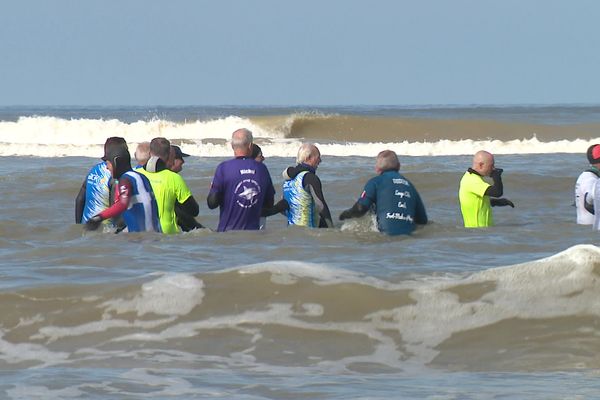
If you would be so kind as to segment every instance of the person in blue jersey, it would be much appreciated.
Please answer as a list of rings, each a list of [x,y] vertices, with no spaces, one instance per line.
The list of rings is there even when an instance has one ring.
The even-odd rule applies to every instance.
[[[126,148],[120,147],[108,151],[106,163],[112,177],[118,181],[116,196],[113,204],[88,220],[85,226],[86,230],[96,230],[104,220],[122,216],[125,224],[125,231],[132,232],[142,232],[147,231],[162,232],[159,220],[157,203],[149,180],[143,175],[131,169],[131,160],[129,152]]]
[[[270,174],[265,164],[258,162],[251,157],[253,137],[252,132],[247,129],[240,129],[233,132],[231,143],[235,158],[220,163],[216,168],[207,199],[207,204],[210,209],[220,208],[218,231],[221,232],[233,230],[258,230],[262,209],[273,207],[275,193]]]
[[[112,178],[106,162],[108,153],[116,149],[121,148],[127,149],[127,144],[124,138],[120,137],[110,137],[105,141],[104,148],[104,155],[101,162],[92,167],[86,177],[75,200],[75,222],[78,224],[85,223],[91,218],[103,210],[110,206],[112,197]]]
[[[399,172],[400,164],[396,153],[390,150],[384,150],[377,155],[375,168],[377,176],[367,182],[361,195],[353,207],[342,212],[338,219],[343,220],[364,216],[370,209],[377,215],[377,224],[379,231],[391,235],[409,234],[415,230],[417,224],[426,224],[428,220],[424,204],[419,194],[413,184]]]
[[[285,180],[283,184],[283,195],[289,206],[287,211],[288,225],[296,225],[309,227],[330,228],[334,227],[329,208],[324,198],[321,181],[316,174],[317,168],[321,162],[321,157],[319,149],[313,143],[304,143],[300,148],[297,155],[297,165],[286,169],[283,174]]]

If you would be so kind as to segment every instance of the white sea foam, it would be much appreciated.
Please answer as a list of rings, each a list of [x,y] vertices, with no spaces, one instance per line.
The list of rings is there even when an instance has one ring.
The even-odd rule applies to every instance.
[[[430,362],[438,352],[434,348],[454,334],[491,325],[498,322],[517,318],[525,320],[551,318],[566,316],[600,316],[600,300],[597,295],[600,288],[600,281],[593,268],[600,264],[600,248],[592,245],[577,245],[551,257],[532,262],[506,267],[490,269],[460,280],[446,279],[435,282],[429,282],[411,291],[411,296],[416,302],[415,304],[374,313],[370,317],[379,328],[390,327],[389,320],[397,321],[400,334],[407,343],[407,349],[418,356],[419,364]],[[458,295],[447,290],[460,285],[483,284],[492,282],[496,286],[478,300],[462,302]]]
[[[45,347],[45,346],[33,343],[14,343],[4,340],[3,333],[0,336],[0,360],[1,360],[9,364],[13,364],[30,361],[35,361],[40,362],[47,366],[62,362],[68,359],[70,353],[64,352],[54,352]]]
[[[234,130],[243,127],[251,129],[266,156],[295,157],[299,145],[303,139],[285,139],[285,125],[274,130],[267,129],[253,123],[250,119],[233,116],[213,120],[179,123],[163,120],[142,121],[127,123],[114,119],[109,120],[95,119],[63,119],[55,117],[22,117],[16,122],[0,121],[0,156],[31,156],[50,157],[83,156],[96,158],[103,154],[103,144],[108,136],[123,136],[132,150],[139,142],[151,140],[153,137],[162,136],[170,140],[184,141],[185,152],[194,156],[207,157],[231,157],[231,150],[227,141]],[[355,142],[323,142],[317,143],[323,155],[332,156],[375,156],[383,149],[391,149],[401,155],[426,156],[435,155],[456,155],[471,154],[482,148],[493,149],[494,154],[573,153],[580,153],[591,144],[600,141],[600,138],[589,140],[578,139],[543,142],[534,137],[508,141],[492,140],[442,140],[434,142],[410,142],[406,141],[386,143],[378,142],[361,143]]]
[[[21,400],[42,399],[51,400],[55,399],[60,400],[73,398],[75,399],[84,397],[84,392],[75,387],[68,387],[57,389],[50,388],[45,386],[41,386],[28,384],[24,385],[20,384],[16,384],[11,388],[6,390],[6,394],[13,400]]]
[[[101,305],[107,307],[107,312],[114,311],[118,313],[135,312],[140,316],[150,313],[173,316],[176,315],[186,315],[195,307],[201,303],[204,296],[204,283],[191,275],[181,274],[170,274],[144,284],[141,289],[141,292],[132,299],[117,299],[109,300]]]
[[[399,287],[394,284],[358,273],[343,269],[321,264],[289,260],[282,260],[280,261],[272,261],[224,270],[221,272],[236,271],[240,274],[254,274],[266,272],[271,273],[271,281],[276,284],[289,285],[296,283],[299,278],[308,278],[313,279],[314,284],[331,285],[341,283],[352,283],[368,285],[386,290],[393,290]]]
[[[224,313],[217,313],[201,319],[176,318],[189,314],[196,305],[202,303],[204,282],[188,274],[168,274],[145,284],[129,298],[112,299],[99,305],[105,312],[102,320],[86,322],[78,326],[43,326],[29,339],[53,342],[64,337],[83,336],[116,328],[113,335],[104,335],[105,343],[140,342],[168,343],[173,340],[201,337],[205,331],[228,329],[246,338],[246,347],[229,356],[241,357],[250,364],[261,361],[261,340],[272,340],[272,334],[264,326],[283,326],[294,329],[353,337],[372,346],[371,351],[352,353],[341,359],[322,358],[315,363],[328,370],[344,369],[355,363],[377,363],[404,370],[417,369],[433,361],[440,351],[439,346],[454,335],[490,326],[505,321],[600,316],[600,300],[597,295],[600,288],[597,267],[600,263],[600,248],[592,245],[579,245],[547,258],[522,264],[484,270],[466,277],[446,276],[391,283],[342,269],[319,264],[287,261],[272,262],[215,272],[219,274],[235,272],[243,279],[244,275],[269,272],[275,285],[291,285],[300,277],[313,279],[314,283],[321,285],[353,283],[408,294],[413,302],[399,301],[398,306],[387,308],[373,308],[371,313],[357,319],[341,320],[327,318],[329,304],[327,298],[298,298],[296,302],[274,301],[265,306],[249,309],[232,308]],[[34,360],[49,363],[68,362],[68,354],[55,353],[38,344],[12,344],[0,339],[0,352],[7,363]],[[115,314],[127,313],[167,315],[171,318],[135,320],[116,319]],[[460,294],[470,285],[481,288],[479,297],[464,299]],[[583,326],[578,331],[597,333],[597,328]],[[399,347],[398,336],[402,343]]]

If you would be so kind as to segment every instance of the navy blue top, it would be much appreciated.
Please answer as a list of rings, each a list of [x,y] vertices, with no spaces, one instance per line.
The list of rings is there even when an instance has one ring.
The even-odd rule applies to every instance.
[[[368,181],[361,196],[357,202],[366,207],[370,207],[375,210],[379,230],[390,235],[409,234],[415,229],[415,224],[423,224],[427,223],[427,217],[424,205],[419,194],[411,182],[398,172],[394,170],[388,170]]]
[[[269,171],[265,165],[250,158],[241,157],[222,162],[217,166],[210,190],[209,196],[216,195],[219,200],[220,212],[218,231],[239,230],[258,230],[262,206],[273,206],[275,192]]]

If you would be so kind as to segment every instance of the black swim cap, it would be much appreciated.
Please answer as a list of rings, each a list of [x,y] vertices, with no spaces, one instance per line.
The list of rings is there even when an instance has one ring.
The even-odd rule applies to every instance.
[[[120,137],[110,137],[105,141],[104,148],[104,155],[102,158],[103,161],[106,161],[108,159],[108,155],[110,151],[114,150],[115,148],[119,148],[123,147],[127,150],[127,143],[124,138]]]
[[[107,161],[110,161],[113,166],[113,174],[116,179],[120,178],[122,174],[130,170],[131,170],[131,159],[130,154],[127,148],[123,147],[116,146],[108,150],[106,157]]]
[[[600,163],[600,145],[598,144],[593,144],[588,148],[587,153],[587,158],[590,164],[593,164]]]
[[[256,159],[255,158],[259,156],[258,155],[262,153],[262,151],[260,147],[257,144],[253,143],[252,146],[252,152],[250,158]]]

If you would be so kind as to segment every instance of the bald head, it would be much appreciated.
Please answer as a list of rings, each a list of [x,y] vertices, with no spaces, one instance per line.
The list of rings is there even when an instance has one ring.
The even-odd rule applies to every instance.
[[[253,135],[251,131],[245,128],[237,130],[233,132],[231,142],[231,146],[234,151],[234,155],[237,157],[242,156],[249,156],[252,152]]]
[[[479,173],[480,175],[485,176],[489,176],[494,168],[494,158],[492,154],[486,151],[481,150],[476,153],[473,158],[472,169]]]

